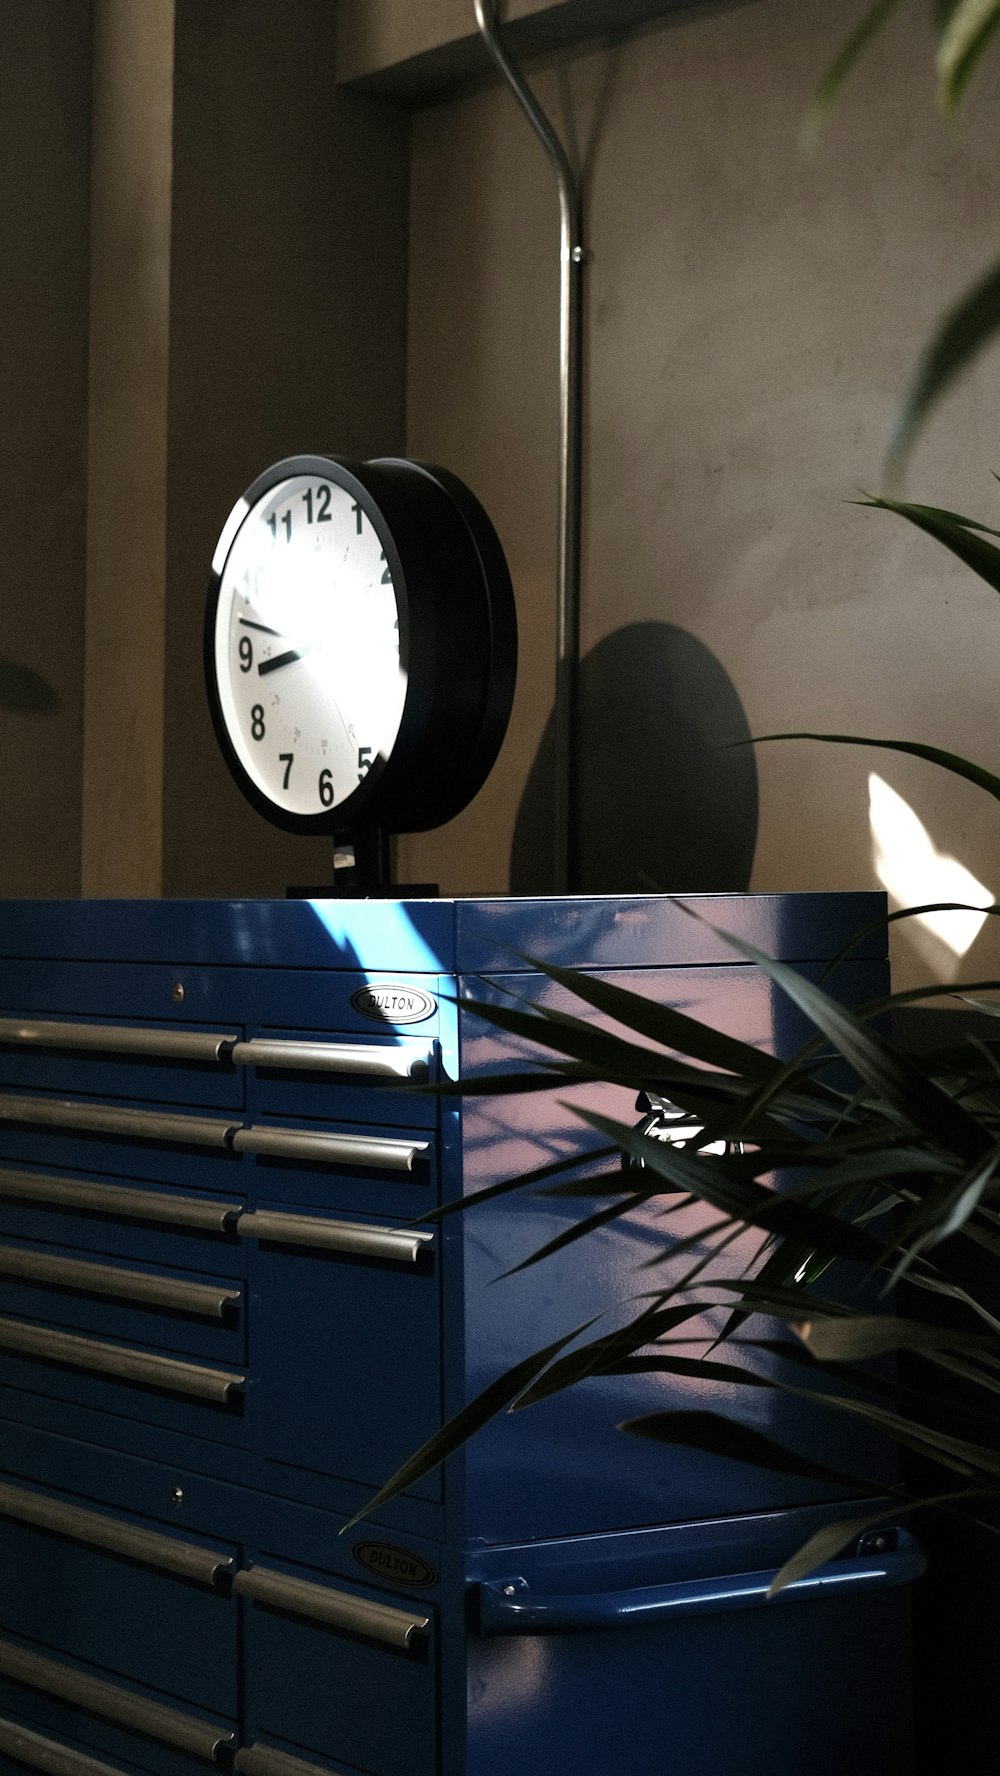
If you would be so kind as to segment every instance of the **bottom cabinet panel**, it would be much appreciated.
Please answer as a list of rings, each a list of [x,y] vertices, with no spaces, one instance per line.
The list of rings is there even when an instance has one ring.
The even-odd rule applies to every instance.
[[[262,1560],[238,1575],[233,1585],[246,1599],[246,1648],[247,1738],[263,1733],[303,1748],[303,1762],[313,1750],[336,1767],[339,1761],[379,1776],[432,1776],[437,1767],[435,1610],[414,1600],[329,1580],[299,1568],[294,1572]]]

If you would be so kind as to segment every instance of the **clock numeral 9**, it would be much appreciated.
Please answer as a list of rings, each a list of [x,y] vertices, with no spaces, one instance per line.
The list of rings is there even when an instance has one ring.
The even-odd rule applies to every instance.
[[[332,774],[329,768],[324,768],[319,777],[319,796],[323,807],[330,807],[334,800],[334,790]]]
[[[265,724],[263,706],[258,704],[251,709],[251,734],[253,739],[258,742],[265,737]]]
[[[250,673],[253,663],[253,651],[251,639],[247,636],[242,636],[239,641],[240,669],[242,673]]]

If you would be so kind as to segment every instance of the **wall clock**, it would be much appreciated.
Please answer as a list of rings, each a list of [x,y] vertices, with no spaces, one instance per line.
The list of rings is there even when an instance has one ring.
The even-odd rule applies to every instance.
[[[234,507],[222,531],[213,560],[205,626],[205,665],[213,722],[224,757],[244,796],[266,817],[291,832],[345,835],[373,827],[388,832],[423,831],[455,817],[481,789],[500,749],[513,700],[517,646],[513,592],[503,550],[485,510],[463,483],[445,470],[399,458],[350,463],[328,456],[295,456],[274,464],[258,477]]]

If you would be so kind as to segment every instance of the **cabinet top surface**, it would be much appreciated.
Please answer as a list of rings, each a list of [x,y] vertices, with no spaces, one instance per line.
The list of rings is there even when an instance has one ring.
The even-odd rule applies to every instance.
[[[453,973],[528,971],[534,961],[567,966],[632,968],[734,964],[745,959],[720,933],[728,933],[774,957],[798,963],[826,959],[858,937],[853,956],[872,958],[886,954],[885,896],[865,893],[496,898],[419,900],[57,900],[0,902],[0,959],[70,958],[82,961],[187,963],[207,965]]]

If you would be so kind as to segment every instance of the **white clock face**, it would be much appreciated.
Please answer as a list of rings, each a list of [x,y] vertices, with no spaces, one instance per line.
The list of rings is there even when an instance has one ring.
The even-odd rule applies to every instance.
[[[406,675],[400,664],[398,610],[392,578],[380,538],[369,517],[347,489],[316,476],[296,475],[272,487],[240,520],[222,570],[215,622],[215,675],[224,723],[239,761],[260,793],[294,816],[318,815],[346,802],[378,758],[388,756],[398,735],[406,692]]]

